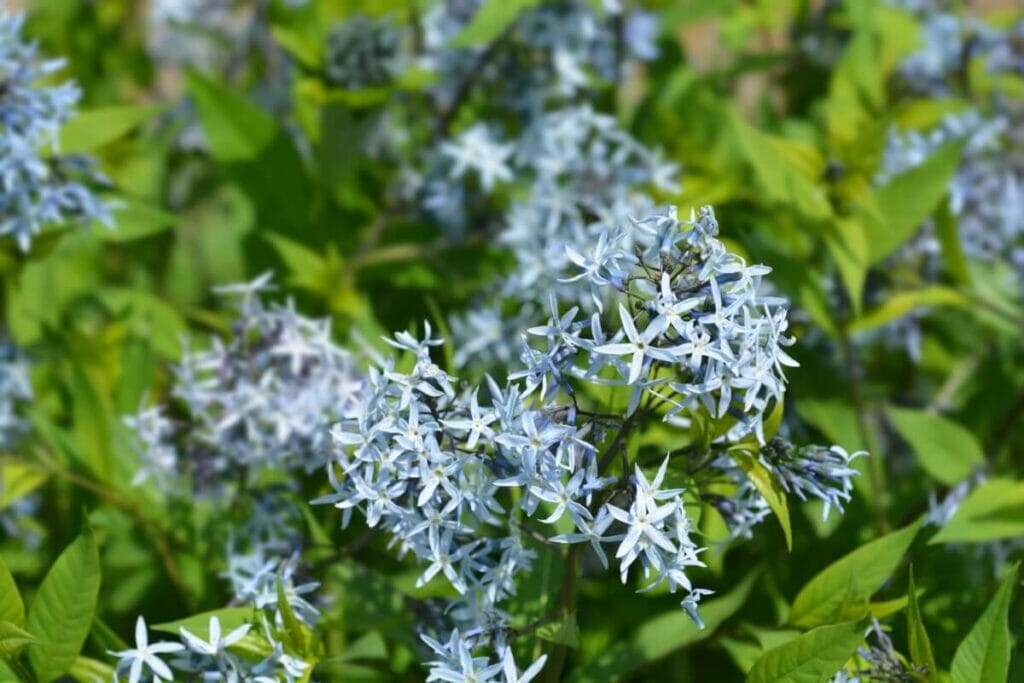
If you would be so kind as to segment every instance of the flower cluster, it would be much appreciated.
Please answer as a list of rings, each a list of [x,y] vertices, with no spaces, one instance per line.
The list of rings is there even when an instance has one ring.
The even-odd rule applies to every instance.
[[[430,93],[442,110],[451,107],[463,94],[463,85],[468,77],[495,96],[489,105],[526,116],[540,115],[554,101],[563,100],[590,88],[592,78],[612,80],[618,77],[624,57],[648,60],[658,55],[655,41],[658,25],[651,15],[638,11],[625,11],[620,3],[614,0],[603,2],[602,11],[596,11],[593,3],[582,0],[569,0],[540,4],[521,13],[499,38],[497,49],[483,45],[469,48],[458,46],[454,40],[471,21],[484,3],[480,0],[444,0],[434,4],[424,13],[419,38],[423,50],[417,57],[418,66],[436,73],[441,77]]]
[[[149,51],[161,62],[194,66],[201,69],[221,71],[233,65],[241,66],[239,57],[255,45],[269,49],[269,13],[271,2],[267,0],[155,0],[149,4],[147,41]],[[303,6],[307,0],[286,0],[285,5]]]
[[[851,500],[852,478],[860,473],[849,465],[856,458],[868,454],[862,450],[849,455],[842,447],[834,445],[828,448],[816,445],[796,446],[782,438],[776,437],[764,447],[761,457],[787,493],[796,495],[802,502],[815,497],[824,503],[823,518],[827,519],[832,508],[842,513],[844,504]]]
[[[137,481],[159,472],[158,483],[167,487],[190,475],[197,490],[231,481],[244,481],[265,467],[311,471],[322,466],[329,426],[356,407],[354,393],[360,381],[350,354],[332,342],[329,320],[312,320],[297,313],[290,302],[285,305],[265,305],[259,295],[270,288],[269,273],[248,284],[224,286],[217,291],[238,296],[238,308],[230,338],[215,340],[211,349],[187,352],[175,370],[174,394],[184,414],[177,420],[167,416],[172,407],[155,406],[128,420],[142,441],[145,466],[140,470]]]
[[[356,391],[362,380],[350,355],[332,341],[329,320],[312,320],[297,313],[291,303],[267,306],[260,297],[271,288],[269,273],[248,284],[224,286],[220,293],[238,296],[237,316],[232,320],[232,336],[215,340],[211,349],[186,353],[176,370],[173,392],[177,405],[151,407],[126,420],[140,442],[143,465],[135,479],[137,483],[152,477],[168,496],[187,495],[189,482],[195,492],[216,494],[209,496],[225,509],[245,509],[244,523],[231,531],[226,575],[238,600],[264,608],[275,608],[279,581],[294,601],[293,610],[299,619],[311,625],[317,618],[316,608],[302,596],[317,588],[317,584],[300,582],[297,554],[301,547],[301,512],[289,501],[297,483],[295,478],[268,484],[268,472],[311,472],[326,463],[330,426],[357,409]]]
[[[437,656],[431,680],[458,680],[457,675],[497,676],[507,656],[509,618],[500,604],[516,592],[516,575],[529,570],[536,555],[527,542],[539,535],[549,543],[582,544],[607,570],[610,545],[623,583],[638,566],[649,590],[663,584],[686,593],[681,606],[700,624],[697,604],[710,591],[693,586],[687,572],[702,565],[684,502],[684,488],[667,486],[669,466],[681,456],[666,456],[654,471],[626,458],[624,447],[633,426],[653,417],[684,426],[698,414],[730,424],[713,446],[719,453],[738,440],[755,434],[762,443],[765,408],[782,398],[787,344],[785,302],[759,294],[760,279],[769,269],[748,266],[719,242],[713,212],[707,207],[684,223],[671,208],[632,225],[648,246],[626,250],[621,232],[602,234],[596,253],[569,253],[580,272],[566,283],[582,290],[595,313],[579,320],[576,304],[564,309],[552,293],[548,323],[528,329],[523,338],[522,368],[511,372],[504,386],[488,376],[483,386],[461,384],[433,361],[430,349],[443,344],[426,329],[424,340],[402,332],[388,342],[412,358],[401,363],[385,358],[368,373],[358,409],[334,429],[335,461],[327,470],[335,492],[316,501],[341,508],[346,526],[358,509],[370,527],[388,532],[399,555],[413,555],[425,565],[419,586],[440,575],[460,594],[447,611],[451,624],[446,646],[431,638],[426,641]],[[764,461],[795,496],[818,496],[839,510],[850,495],[848,458],[841,449],[799,449],[775,440]],[[630,396],[624,408],[589,404],[601,387],[626,386]],[[697,467],[713,468],[712,478],[729,471],[712,458]],[[569,522],[571,531],[545,535],[540,528]],[[493,659],[473,654],[489,646]]]
[[[467,315],[452,322],[453,331],[460,342],[457,363],[463,365],[473,360],[507,361],[511,349],[503,341],[514,337],[514,331],[534,322],[545,307],[541,293],[555,291],[562,300],[572,299],[586,310],[594,310],[588,291],[559,280],[572,272],[579,255],[608,247],[629,251],[635,241],[644,241],[644,235],[634,231],[622,234],[618,245],[609,245],[601,239],[634,216],[648,215],[654,208],[654,200],[638,188],[651,185],[668,191],[674,184],[675,167],[625,133],[612,117],[594,111],[588,104],[548,112],[512,143],[480,145],[480,127],[469,130],[442,148],[452,161],[451,176],[458,178],[468,172],[474,173],[486,191],[493,182],[513,179],[525,186],[503,216],[498,241],[511,251],[516,265],[490,296]],[[500,324],[495,319],[506,302],[519,310]]]
[[[794,342],[787,335],[787,311],[784,300],[760,293],[761,278],[771,270],[763,266],[747,266],[742,258],[728,251],[717,238],[718,225],[711,207],[705,207],[688,221],[679,221],[674,208],[634,222],[632,240],[623,229],[602,233],[591,251],[581,254],[568,245],[566,251],[578,271],[567,280],[585,282],[596,311],[590,318],[576,321],[576,306],[543,327],[531,328],[531,334],[547,340],[543,351],[529,347],[522,356],[531,387],[540,384],[545,392],[557,386],[573,394],[572,380],[630,387],[629,414],[644,401],[666,405],[665,419],[686,419],[686,413],[703,407],[711,417],[736,419],[729,438],[737,439],[754,432],[763,443],[763,415],[771,403],[782,399],[785,378],[782,366],[797,364],[783,349]]]
[[[326,76],[331,84],[350,89],[357,89],[377,86],[387,83],[396,73],[396,59],[400,34],[388,22],[358,15],[333,27],[328,37],[326,49]]]
[[[815,445],[797,446],[780,437],[774,437],[762,448],[757,456],[758,461],[775,479],[784,491],[803,501],[813,498],[823,502],[823,518],[827,519],[833,508],[843,513],[845,504],[852,499],[852,478],[860,473],[848,465],[853,459],[867,454],[862,451],[850,454],[839,446],[825,447]],[[755,527],[771,514],[771,509],[741,468],[728,455],[722,455],[713,464],[736,486],[731,495],[713,494],[708,499],[722,517],[730,531],[728,541],[738,538],[751,538]]]
[[[70,82],[52,86],[40,86],[38,82],[58,71],[63,65],[62,60],[40,60],[35,43],[26,43],[21,36],[24,16],[8,14],[0,10],[0,234],[12,237],[22,251],[28,251],[34,238],[44,226],[75,222],[87,223],[97,219],[111,226],[112,221],[108,208],[86,185],[106,182],[95,169],[91,158],[79,154],[64,155],[57,153],[60,129],[73,115],[81,92]]]
[[[577,413],[571,404],[557,402],[552,395],[533,395],[532,386],[511,381],[503,387],[489,378],[484,401],[481,387],[458,389],[456,380],[432,362],[429,349],[442,341],[430,337],[429,326],[424,341],[402,332],[390,343],[414,356],[413,366],[402,373],[391,358],[371,370],[360,393],[364,401],[359,414],[340,423],[333,434],[338,448],[335,465],[328,469],[335,492],[314,502],[331,503],[343,511],[346,525],[357,508],[364,514],[368,525],[391,533],[399,555],[412,554],[427,565],[417,584],[421,586],[440,575],[460,593],[448,613],[461,635],[448,650],[428,640],[435,653],[448,652],[436,666],[448,666],[446,656],[460,662],[458,650],[488,645],[503,659],[508,618],[498,605],[516,592],[516,575],[531,568],[535,553],[526,546],[520,530],[523,518],[537,518],[538,523],[552,526],[567,516],[575,530],[550,539],[562,543],[588,543],[607,567],[603,544],[619,543],[616,555],[624,582],[634,561],[655,572],[651,586],[667,581],[673,590],[682,587],[688,592],[687,605],[695,605],[702,592],[691,588],[685,568],[700,565],[679,490],[660,489],[668,459],[651,483],[638,467],[634,478],[620,483],[632,501],[625,510],[600,496],[616,479],[601,476],[598,447],[605,436],[604,426]],[[489,670],[501,666],[482,663],[471,657],[460,665]],[[608,529],[615,520],[626,526],[626,533],[616,534]],[[500,495],[506,488],[518,491],[515,496]]]
[[[225,634],[219,618],[211,615],[204,638],[180,626],[180,642],[164,641],[150,643],[145,619],[141,616],[137,618],[135,633],[135,647],[108,653],[118,658],[116,675],[127,674],[129,683],[138,683],[145,680],[168,681],[185,678],[189,680],[207,680],[252,681],[262,683],[285,681],[289,683],[306,679],[309,664],[300,657],[288,653],[278,625],[256,610],[259,626],[254,631],[253,624],[243,623]]]
[[[936,672],[929,672],[924,665],[913,665],[895,649],[891,639],[877,619],[873,618],[864,639],[876,641],[859,648],[852,664],[848,665],[831,679],[831,683],[867,683],[871,681],[888,681],[894,683],[911,683],[920,679],[924,676]]]

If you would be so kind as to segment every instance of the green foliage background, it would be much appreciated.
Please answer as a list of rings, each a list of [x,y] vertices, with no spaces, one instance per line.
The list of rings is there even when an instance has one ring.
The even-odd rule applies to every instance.
[[[803,440],[868,450],[849,510],[822,523],[820,505],[783,499],[785,535],[772,520],[752,540],[709,555],[705,583],[718,592],[701,607],[708,628],[698,632],[667,593],[639,594],[613,580],[580,579],[574,620],[536,640],[535,653],[566,647],[565,680],[823,681],[810,659],[844,662],[861,640],[869,611],[891,626],[899,651],[960,681],[999,681],[1013,652],[1007,680],[1024,680],[1024,660],[1014,646],[1024,632],[1016,569],[1021,543],[995,562],[988,542],[1024,537],[1024,315],[1019,292],[1002,284],[1008,265],[974,264],[958,250],[945,192],[961,152],[954,145],[882,189],[871,184],[889,126],[925,128],[964,102],[897,97],[886,86],[895,64],[918,44],[918,28],[906,16],[873,3],[848,2],[838,21],[846,41],[832,70],[811,61],[787,39],[811,22],[811,4],[797,0],[649,2],[664,15],[660,59],[606,93],[621,122],[683,166],[682,186],[664,201],[687,207],[713,203],[729,246],[774,269],[773,281],[801,313],[784,419]],[[404,74],[392,90],[332,91],[317,75],[325,29],[354,11],[407,12],[409,4],[322,0],[306,13],[272,13],[273,36],[297,64],[287,113],[265,110],[246,94],[270,66],[255,52],[232,78],[153,63],[145,48],[143,7],[132,0],[29,2],[29,32],[49,55],[67,55],[69,74],[84,90],[82,113],[64,132],[63,149],[94,152],[116,187],[118,229],[53,229],[24,256],[6,243],[0,256],[5,323],[11,338],[34,358],[33,437],[22,452],[3,454],[0,510],[33,493],[43,501],[35,516],[18,520],[39,535],[38,548],[0,534],[0,653],[25,651],[7,671],[30,663],[39,679],[111,677],[105,650],[119,647],[140,612],[154,625],[225,607],[226,595],[218,564],[224,538],[206,536],[210,507],[168,511],[151,485],[130,486],[138,461],[121,417],[169,391],[169,369],[186,335],[198,346],[227,328],[227,313],[210,293],[212,286],[251,279],[270,268],[306,315],[332,317],[338,340],[368,339],[464,308],[470,295],[508,266],[506,257],[484,232],[453,243],[428,226],[393,221],[383,182],[394,169],[352,151],[381,108],[424,87],[424,74]],[[381,538],[347,554],[360,529],[338,530],[335,515],[317,509],[307,522],[328,603],[319,632],[322,680],[422,680],[408,598],[430,598],[438,586],[415,589],[416,568],[394,560]],[[882,265],[930,216],[954,233],[942,243],[949,278],[936,284]],[[982,468],[990,477],[942,531],[919,526],[931,491],[949,488]],[[560,558],[544,556],[511,610],[528,618],[543,615],[565,579]],[[921,361],[864,341],[867,334],[912,312],[924,313]],[[477,23],[467,41],[491,41],[526,3],[506,1]],[[208,152],[174,144],[195,116],[209,143]],[[644,447],[670,451],[675,435],[642,436]],[[843,285],[838,302],[822,285],[833,274]],[[891,286],[884,301],[865,297],[881,281]],[[327,482],[311,477],[303,493],[318,496]],[[298,128],[312,147],[300,152],[290,131]],[[706,517],[701,528],[713,538],[722,523]],[[1024,81],[997,86],[1024,93]]]

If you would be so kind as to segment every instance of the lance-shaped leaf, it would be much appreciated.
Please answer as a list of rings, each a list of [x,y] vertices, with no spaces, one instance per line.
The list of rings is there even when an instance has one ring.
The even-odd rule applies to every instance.
[[[13,577],[1,556],[0,559],[0,621],[5,621],[20,627],[25,626],[25,614],[22,600]]]
[[[852,621],[833,625],[818,627],[762,654],[754,664],[746,679],[746,683],[824,683],[837,673],[855,652],[864,639],[864,624]]]
[[[101,579],[99,553],[91,530],[87,525],[77,539],[69,545],[53,564],[32,601],[27,618],[27,630],[39,641],[28,648],[29,658],[38,680],[49,682],[66,673],[75,661],[89,632],[95,611]]]
[[[984,683],[1008,680],[1008,673],[1011,643],[1008,625],[1008,614],[1013,588],[1018,576],[1018,565],[1014,565],[1002,582],[995,596],[980,618],[956,650],[950,671],[952,683]]]
[[[869,600],[896,568],[912,542],[920,526],[920,520],[900,530],[893,532],[866,544],[833,563],[807,583],[794,600],[789,622],[795,626],[810,627],[831,622],[845,615],[849,615],[852,609],[863,606],[863,613],[867,614]]]
[[[913,567],[911,567],[909,580],[907,624],[909,648],[911,659],[914,663],[927,667],[927,672],[924,676],[925,681],[935,680],[938,672],[936,663],[930,640],[921,615],[914,579]]]

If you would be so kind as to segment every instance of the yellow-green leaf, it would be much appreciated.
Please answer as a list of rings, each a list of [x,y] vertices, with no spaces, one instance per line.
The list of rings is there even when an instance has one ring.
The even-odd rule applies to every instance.
[[[909,443],[921,467],[937,480],[947,485],[952,485],[970,476],[975,469],[984,462],[984,453],[976,437],[966,428],[944,417],[916,410],[890,407],[887,412],[890,419],[902,438]]]
[[[746,679],[746,683],[825,683],[839,671],[863,641],[864,626],[859,622],[851,621],[838,624],[818,627],[762,654],[753,665]]]
[[[784,489],[773,475],[744,444],[729,448],[730,454],[735,462],[744,472],[750,481],[761,495],[768,503],[779,522],[785,536],[788,550],[792,550],[792,532],[787,500]]]
[[[943,543],[977,543],[1024,536],[1024,483],[1005,479],[993,479],[980,485],[965,498],[953,516],[929,542],[930,544]]]
[[[913,541],[920,526],[919,521],[866,544],[834,562],[808,582],[795,598],[789,619],[791,624],[802,627],[810,627],[835,621],[838,616],[859,605],[863,605],[863,612],[867,614],[869,599],[882,585],[896,568]]]
[[[36,593],[29,610],[26,630],[39,641],[28,648],[29,658],[40,683],[48,683],[66,673],[78,657],[93,620],[100,586],[100,566],[98,550],[91,531],[87,525],[77,539],[66,548],[53,564]]]
[[[18,626],[8,621],[0,621],[0,658],[9,658],[14,656],[24,647],[29,644],[38,643],[38,640],[30,634]]]
[[[0,557],[0,621],[9,622],[21,628],[25,625],[25,614],[22,600],[14,579],[2,557]]]

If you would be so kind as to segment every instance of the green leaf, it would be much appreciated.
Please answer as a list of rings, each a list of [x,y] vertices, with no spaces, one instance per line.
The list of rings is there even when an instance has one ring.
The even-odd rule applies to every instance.
[[[175,360],[179,358],[181,353],[181,340],[188,330],[186,324],[180,313],[163,299],[150,292],[136,288],[111,286],[102,288],[98,293],[98,298],[112,313],[125,315],[129,328],[136,336],[151,341],[155,351],[166,359]]]
[[[851,621],[838,624],[818,627],[784,644],[762,654],[754,664],[746,679],[746,683],[824,683],[837,673],[850,658],[863,641],[864,627],[861,622]]]
[[[27,630],[40,642],[29,647],[29,657],[37,677],[41,683],[46,683],[66,673],[79,654],[90,629],[96,607],[101,578],[98,550],[91,530],[87,525],[77,539],[66,548],[53,564],[39,588],[30,607],[27,622]]]
[[[283,622],[286,634],[286,643],[300,654],[305,655],[311,652],[312,635],[309,628],[298,619],[291,607],[282,580],[278,577],[277,586],[277,607]]]
[[[730,455],[761,495],[768,503],[779,522],[785,536],[788,550],[792,551],[792,532],[787,500],[784,489],[776,478],[744,444],[729,448]]]
[[[38,640],[29,633],[13,623],[6,621],[0,621],[0,657],[5,658],[9,658],[15,656],[25,645],[38,643]]]
[[[8,622],[22,628],[25,624],[25,614],[23,602],[13,577],[2,557],[0,557],[0,621]]]
[[[862,307],[862,293],[867,274],[869,248],[865,228],[856,219],[845,218],[836,220],[835,231],[828,236],[826,243],[837,266],[853,307],[855,315],[859,315]]]
[[[250,607],[229,607],[205,612],[182,619],[158,624],[151,626],[151,630],[180,636],[180,629],[183,628],[203,639],[209,639],[209,625],[211,617],[218,617],[223,633],[227,633],[254,619],[254,610]]]
[[[92,234],[96,239],[107,242],[127,242],[148,237],[165,231],[178,223],[179,219],[176,215],[153,206],[137,198],[125,196],[119,196],[112,198],[114,226],[109,227],[97,221],[91,227]]]
[[[867,613],[869,599],[882,585],[895,569],[913,541],[920,526],[920,521],[894,532],[866,544],[834,562],[808,582],[795,598],[789,620],[792,625],[803,627],[811,627],[835,621],[838,615],[849,614],[851,609],[863,605],[863,613]]]
[[[814,149],[800,146],[796,142],[767,134],[748,124],[737,110],[732,110],[731,121],[736,138],[744,157],[754,170],[757,180],[770,199],[782,203],[790,204],[808,217],[814,219],[826,219],[832,215],[832,210],[824,190],[816,184],[815,178],[820,177],[822,163]]]
[[[941,202],[935,213],[934,221],[937,237],[939,241],[947,270],[958,283],[970,284],[972,280],[967,260],[957,227],[957,221],[949,207],[949,201]]]
[[[575,612],[573,612],[566,617],[551,623],[545,624],[536,630],[536,636],[546,641],[574,648],[579,647],[579,641],[580,633]]]
[[[115,669],[109,664],[87,657],[79,657],[75,659],[68,671],[71,676],[77,680],[82,682],[109,681],[114,680]]]
[[[241,94],[224,85],[192,71],[188,75],[188,89],[194,101],[213,156],[243,191],[256,209],[257,223],[261,229],[268,229],[306,241],[316,238],[310,229],[309,211],[312,204],[311,184],[304,164],[291,138],[273,117]]]
[[[1017,580],[1019,564],[1015,564],[1002,582],[995,596],[980,618],[956,650],[950,670],[951,683],[984,683],[1008,680],[1011,644],[1008,622],[1008,614],[1013,588]]]
[[[977,543],[1024,536],[1024,483],[1005,479],[994,479],[981,484],[966,497],[950,520],[929,542],[930,544],[943,543]]]
[[[514,22],[523,11],[538,4],[539,0],[507,0],[484,2],[476,12],[471,20],[450,42],[451,47],[464,48],[482,44],[489,43],[494,40]]]
[[[961,293],[947,287],[936,285],[913,291],[903,292],[898,292],[886,297],[882,304],[851,323],[848,328],[849,332],[854,333],[861,332],[876,328],[903,317],[918,308],[936,306],[965,306],[970,303],[969,299]]]
[[[5,509],[13,503],[27,495],[44,483],[48,478],[47,474],[21,462],[10,460],[2,460],[0,464],[0,510]],[[0,613],[0,619],[4,618]]]
[[[81,364],[71,358],[71,389],[73,422],[72,429],[75,453],[98,480],[109,483],[112,479],[114,459],[111,436],[111,413],[105,397],[95,385]]]
[[[928,681],[934,681],[938,671],[930,640],[921,615],[914,579],[913,567],[911,566],[909,579],[907,624],[909,651],[912,662],[927,667],[927,672],[923,680]]]
[[[633,672],[682,648],[710,638],[721,624],[739,610],[746,601],[758,575],[756,571],[750,574],[730,592],[700,605],[700,613],[706,627],[701,631],[681,609],[674,609],[651,619],[640,625],[626,641],[617,643],[603,650],[599,655],[585,663],[568,678],[569,683],[602,683],[625,678]]]
[[[887,257],[913,235],[946,194],[948,186],[959,164],[962,147],[961,143],[949,143],[940,148],[921,165],[895,177],[875,192],[873,206],[865,206],[859,215],[867,231],[870,263],[875,264]]]
[[[379,632],[373,631],[367,633],[347,646],[344,651],[330,660],[342,662],[357,660],[386,660],[388,656],[387,644]]]
[[[909,443],[923,469],[936,479],[947,485],[952,485],[969,477],[976,468],[984,462],[984,454],[981,446],[972,433],[960,425],[944,417],[917,410],[889,407],[887,414],[901,437]]]
[[[93,151],[123,136],[165,109],[165,105],[151,105],[147,106],[115,106],[83,111],[72,117],[60,131],[60,152],[65,153],[77,153]]]
[[[334,287],[334,282],[329,282],[330,266],[327,259],[320,253],[296,241],[269,232],[263,234],[263,238],[268,242],[289,270],[289,280],[290,284],[327,296],[331,293],[329,287]]]

